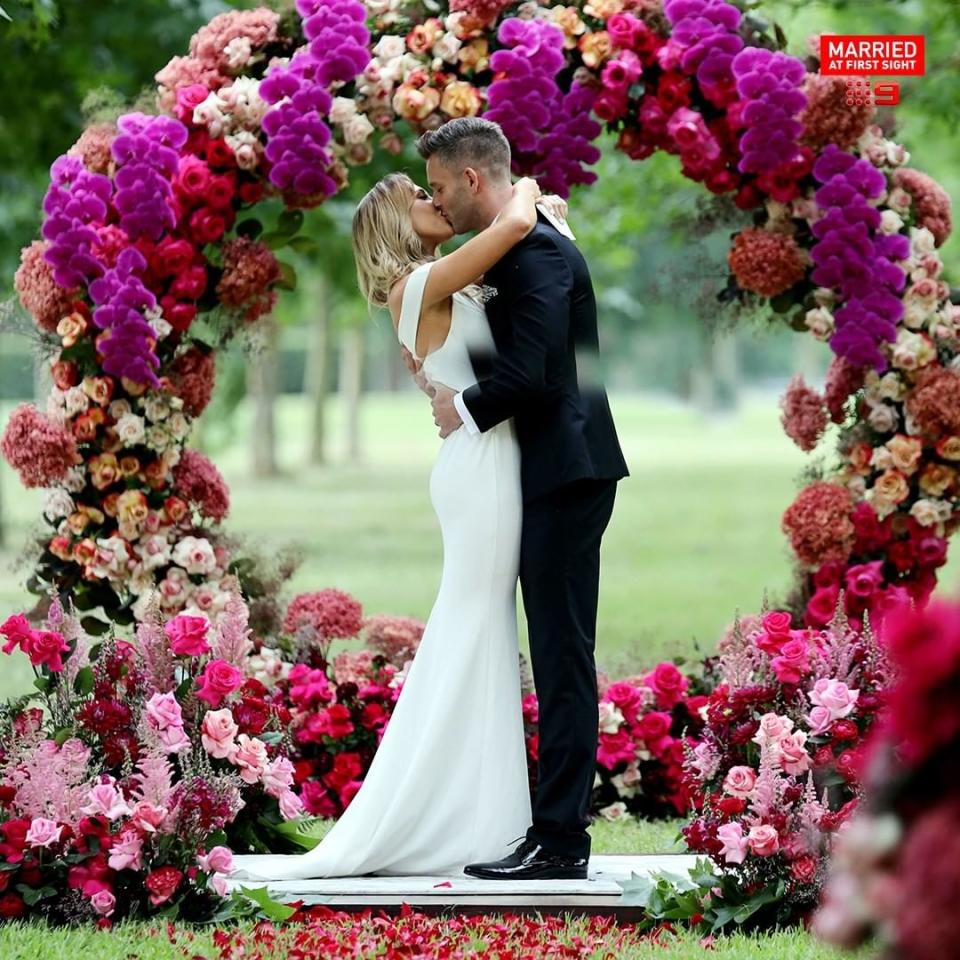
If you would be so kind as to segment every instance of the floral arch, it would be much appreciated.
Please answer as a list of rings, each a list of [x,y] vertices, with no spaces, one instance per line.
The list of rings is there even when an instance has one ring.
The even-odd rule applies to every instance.
[[[788,56],[781,41],[756,31],[728,0],[577,0],[569,5],[497,0],[452,0],[447,10],[389,0],[301,0],[281,14],[265,8],[220,14],[193,36],[187,54],[157,72],[156,114],[128,113],[112,124],[94,124],[52,166],[41,237],[24,249],[15,287],[49,347],[54,385],[45,412],[25,404],[12,413],[1,448],[27,486],[47,488],[45,534],[30,589],[71,598],[91,634],[147,620],[155,587],[164,616],[202,611],[228,635],[221,648],[239,650],[235,585],[255,602],[258,588],[223,530],[229,493],[214,464],[184,444],[212,395],[215,347],[268,312],[294,277],[274,252],[295,241],[304,214],[345,188],[351,167],[368,163],[375,149],[400,154],[405,139],[457,116],[480,114],[501,124],[513,146],[515,171],[562,195],[596,179],[597,139],[605,128],[618,134],[617,148],[638,161],[661,149],[677,156],[684,174],[717,195],[728,194],[753,222],[735,235],[728,254],[729,282],[719,298],[768,302],[793,328],[828,344],[834,355],[823,396],[794,379],[783,401],[784,430],[804,450],[813,450],[831,421],[841,427],[835,468],[802,489],[782,519],[797,561],[790,615],[768,626],[765,651],[780,656],[790,629],[827,627],[840,604],[853,632],[907,599],[927,600],[960,516],[960,308],[951,304],[937,249],[951,232],[949,197],[927,174],[909,166],[905,148],[885,138],[869,106],[848,102],[844,79],[820,76],[816,59]],[[258,203],[280,198],[286,210],[269,230],[256,218]],[[661,679],[666,705],[676,704],[677,680],[668,670]],[[740,636],[733,641],[733,670],[748,670]],[[710,750],[695,760],[706,777]],[[184,650],[203,644],[179,637]],[[718,851],[715,833],[702,847]]]

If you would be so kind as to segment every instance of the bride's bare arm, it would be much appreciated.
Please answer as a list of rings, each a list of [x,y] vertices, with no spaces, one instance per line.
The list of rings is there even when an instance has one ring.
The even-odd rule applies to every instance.
[[[424,289],[423,302],[424,307],[440,302],[473,283],[531,231],[537,222],[536,205],[541,196],[539,188],[533,179],[523,178],[513,186],[513,195],[503,209],[497,221],[479,233],[453,252],[440,258],[431,269]]]

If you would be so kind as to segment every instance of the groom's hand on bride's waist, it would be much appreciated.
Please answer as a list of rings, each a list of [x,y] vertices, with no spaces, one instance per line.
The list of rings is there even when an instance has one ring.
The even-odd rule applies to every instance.
[[[462,426],[463,422],[454,404],[455,391],[442,384],[434,383],[433,386],[435,391],[432,400],[432,405],[435,423],[438,427],[440,437],[444,439]]]

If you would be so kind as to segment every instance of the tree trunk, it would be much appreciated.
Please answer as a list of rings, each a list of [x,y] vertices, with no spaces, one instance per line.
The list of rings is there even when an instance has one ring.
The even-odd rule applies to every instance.
[[[310,321],[305,376],[305,391],[309,399],[311,414],[311,437],[308,463],[319,466],[326,462],[326,401],[329,391],[328,363],[330,334],[329,286],[326,278],[318,272],[316,283],[311,291],[311,296],[316,306]]]
[[[355,462],[361,460],[360,409],[363,385],[364,349],[364,327],[356,325],[352,325],[343,329],[340,338],[340,390],[346,416],[347,436],[347,456],[350,461]]]
[[[261,348],[251,356],[248,362],[248,393],[254,405],[252,436],[252,466],[255,477],[277,476],[275,406],[278,383],[278,327],[272,316],[261,320],[262,339],[260,343]]]
[[[735,410],[738,406],[740,389],[739,375],[738,348],[735,334],[703,331],[699,359],[691,374],[691,400],[698,411],[707,416]]]

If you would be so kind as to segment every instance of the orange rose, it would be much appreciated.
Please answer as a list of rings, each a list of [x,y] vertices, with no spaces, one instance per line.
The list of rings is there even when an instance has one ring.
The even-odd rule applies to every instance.
[[[584,12],[588,15],[605,22],[609,20],[613,15],[622,11],[625,5],[623,0],[590,0],[584,7]]]
[[[63,347],[67,348],[73,346],[83,335],[88,328],[87,320],[80,312],[73,312],[62,317],[58,323],[56,330],[57,334],[62,338]]]
[[[71,540],[68,536],[59,535],[52,538],[48,546],[48,548],[52,554],[62,561],[70,561],[72,558]]]
[[[98,508],[88,505],[78,505],[78,510],[89,518],[90,521],[96,524],[102,524],[105,518],[103,512]]]
[[[82,384],[83,392],[92,400],[101,406],[106,406],[110,401],[113,395],[115,382],[111,377],[85,377]]]
[[[566,49],[573,49],[577,47],[577,38],[585,32],[587,28],[576,7],[555,6],[549,9],[549,19],[565,33],[564,45]]]
[[[188,506],[186,502],[179,497],[171,496],[164,501],[164,511],[170,523],[177,523],[183,519],[188,513]]]
[[[489,68],[489,44],[487,39],[476,39],[462,47],[458,53],[459,62],[462,70],[472,72],[481,72]]]
[[[157,459],[148,464],[144,469],[144,475],[146,483],[153,489],[158,490],[163,488],[167,483],[167,477],[168,469],[166,463],[161,459]]]
[[[953,486],[956,478],[956,470],[948,465],[933,463],[927,463],[923,469],[919,478],[920,489],[925,496],[932,497],[940,497]]]
[[[116,456],[112,453],[104,453],[91,458],[88,465],[92,483],[95,488],[101,490],[105,489],[120,479],[119,465]]]
[[[923,444],[920,439],[903,434],[898,434],[884,445],[890,451],[893,466],[897,469],[908,475],[915,472],[923,452]]]
[[[595,69],[602,65],[611,55],[613,51],[612,41],[607,31],[599,31],[582,36],[578,44],[584,64],[590,68]]]
[[[91,539],[87,538],[76,543],[73,550],[73,558],[75,562],[86,565],[93,562],[97,555],[97,544]]]
[[[89,517],[79,510],[67,516],[67,524],[72,533],[78,536],[82,534],[90,522]]]
[[[96,436],[98,426],[105,422],[105,415],[103,409],[99,407],[96,407],[86,413],[79,416],[73,423],[73,431],[76,438],[82,441],[92,441]]]
[[[439,107],[452,118],[468,117],[477,115],[481,107],[481,99],[478,90],[466,81],[451,81],[444,90]]]
[[[423,121],[439,107],[440,101],[440,92],[431,87],[415,88],[403,83],[397,90],[393,99],[393,109],[403,119],[410,120]]]
[[[121,458],[119,462],[119,467],[124,478],[136,476],[140,469],[140,463],[137,457],[132,455],[128,455]]]
[[[406,37],[407,48],[414,54],[423,55],[428,53],[436,42],[444,33],[443,23],[437,18],[431,18],[414,27]]]
[[[148,389],[148,385],[134,382],[125,377],[121,377],[121,383],[125,391],[131,396],[137,397],[142,395]],[[155,345],[155,340],[148,337],[146,341],[151,351]]]
[[[948,436],[938,441],[935,448],[937,455],[944,459],[953,460],[960,460],[960,436]]]
[[[867,476],[871,471],[871,463],[873,452],[873,448],[869,443],[863,442],[858,442],[851,446],[847,454],[847,458],[853,470],[857,474]]]
[[[140,490],[129,489],[120,494],[117,503],[117,515],[119,523],[125,527],[137,529],[145,523],[149,509],[148,503],[144,494]]]
[[[897,470],[891,469],[883,472],[878,478],[873,488],[874,495],[892,504],[899,504],[909,496],[909,484],[905,475]]]
[[[105,514],[111,517],[115,517],[117,512],[117,501],[120,495],[120,491],[114,491],[105,497],[102,502],[102,506]]]

